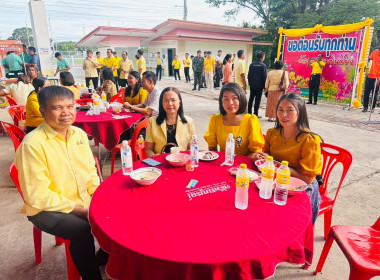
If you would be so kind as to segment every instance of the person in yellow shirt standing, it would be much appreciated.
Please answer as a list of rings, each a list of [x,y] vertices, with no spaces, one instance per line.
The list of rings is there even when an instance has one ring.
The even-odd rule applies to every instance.
[[[244,50],[239,50],[237,54],[238,58],[238,60],[235,64],[235,83],[239,84],[243,89],[245,92],[247,88],[246,73],[246,69],[244,60],[245,58],[245,54]]]
[[[317,105],[317,102],[319,89],[321,78],[322,71],[325,66],[326,63],[322,61],[322,60],[324,56],[321,52],[317,57],[317,59],[316,59],[312,57],[309,58],[307,64],[307,68],[311,68],[312,66],[312,70],[311,77],[309,83],[309,101],[305,104],[312,104]],[[314,94],[314,102],[313,104],[312,100]],[[311,61],[315,61],[313,62],[311,64]]]
[[[189,59],[189,55],[187,52],[185,55],[185,60],[183,60],[184,67],[184,71],[186,80],[186,83],[190,83],[190,77],[189,72],[191,61],[190,57]]]
[[[107,49],[107,57],[103,59],[103,62],[104,66],[111,68],[113,72],[113,74],[115,81],[116,86],[117,88],[117,84],[116,79],[118,75],[117,72],[118,61],[117,60],[113,55],[112,49]]]
[[[161,80],[162,70],[163,60],[162,60],[160,52],[157,52],[157,59],[156,74],[157,80],[158,78],[160,82]]]
[[[145,71],[146,73],[146,62],[144,57],[143,54],[144,53],[142,49],[139,49],[137,52],[138,61],[138,65],[137,68],[140,75],[142,75]],[[136,63],[137,65],[137,62]]]
[[[212,57],[211,56],[211,51],[207,51],[207,56],[204,60],[204,71],[207,88],[209,88],[211,92],[213,92],[214,84],[213,77],[214,79],[215,73],[215,64],[216,62],[214,58]]]
[[[174,75],[176,82],[177,80],[177,76],[178,74],[178,79],[181,80],[179,71],[180,69],[181,62],[178,60],[178,56],[176,54],[173,61],[172,60],[172,64],[174,71]]]
[[[87,56],[85,60],[83,62],[83,68],[85,71],[85,75],[86,87],[88,88],[90,85],[90,80],[92,80],[94,88],[96,89],[98,86],[98,82],[97,71],[98,63],[96,58],[93,58],[93,53],[91,50],[87,50]]]
[[[98,63],[97,72],[98,76],[100,79],[100,85],[102,85],[103,81],[101,77],[100,78],[100,73],[101,69],[104,65],[104,62],[102,57],[101,59],[101,54],[98,50],[96,53],[96,58]]]
[[[58,86],[51,86],[38,91],[38,101],[43,119],[42,124],[25,138],[17,150],[15,157],[15,167],[17,168],[19,181],[25,203],[22,212],[26,214],[29,221],[39,229],[53,235],[70,241],[70,253],[73,261],[82,279],[88,279],[101,280],[102,278],[95,254],[94,240],[88,218],[88,211],[92,197],[100,182],[92,152],[89,145],[88,138],[85,132],[77,127],[71,126],[75,121],[76,113],[74,95],[69,89]]]
[[[116,64],[117,76],[115,77],[115,81],[117,86],[120,86],[119,80],[120,78],[120,65],[119,67],[120,62],[122,59],[122,58],[118,56],[116,50],[115,52],[114,50],[113,55],[116,60]]]
[[[120,60],[119,64],[120,76],[119,83],[120,87],[126,87],[129,73],[134,70],[132,61],[129,59],[128,58],[128,53],[125,51],[123,51],[122,54],[122,60]]]

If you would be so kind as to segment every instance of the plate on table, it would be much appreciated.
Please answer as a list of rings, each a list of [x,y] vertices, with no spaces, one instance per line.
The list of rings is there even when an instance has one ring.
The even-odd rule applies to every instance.
[[[253,170],[249,169],[247,169],[250,179],[250,182],[254,181],[260,178],[260,174],[257,172]],[[236,176],[236,175],[238,171],[239,167],[232,167],[227,170],[228,171],[232,174],[230,175]]]
[[[215,160],[219,157],[218,153],[211,151],[200,151],[198,155],[199,156],[199,160],[204,161],[211,161]]]
[[[266,160],[264,159],[259,159],[261,160],[257,160],[256,159],[255,164],[260,171],[261,173],[262,168],[265,163]],[[277,170],[281,165],[281,163],[277,161],[273,161],[274,165],[276,169],[276,173],[277,171]]]

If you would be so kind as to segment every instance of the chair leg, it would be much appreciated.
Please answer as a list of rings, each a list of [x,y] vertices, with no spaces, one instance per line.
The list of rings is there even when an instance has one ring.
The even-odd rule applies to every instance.
[[[334,239],[332,230],[330,230],[330,231],[325,242],[322,252],[320,257],[315,271],[314,274],[317,275],[317,273],[321,272],[322,269],[328,254],[331,247],[333,243]]]
[[[332,209],[324,213],[324,235],[325,239],[327,238],[329,231],[331,227],[332,219]]]
[[[64,244],[64,239],[60,237],[55,236],[56,244],[56,246],[60,246],[60,245]]]
[[[111,167],[111,174],[115,173],[114,172],[115,164],[115,159],[116,151],[114,148],[112,151]]]
[[[34,243],[35,255],[36,265],[38,265],[42,260],[41,251],[42,233],[39,229],[34,226],[33,227],[33,235]]]
[[[67,264],[68,275],[68,279],[71,280],[80,280],[81,278],[79,273],[71,257],[70,250],[69,251],[70,242],[69,240],[65,240],[65,248]]]

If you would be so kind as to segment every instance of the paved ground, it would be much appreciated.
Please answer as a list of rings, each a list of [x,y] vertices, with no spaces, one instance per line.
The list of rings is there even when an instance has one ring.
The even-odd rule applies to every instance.
[[[379,215],[380,179],[380,159],[378,155],[380,144],[380,124],[366,125],[359,122],[368,120],[368,113],[364,114],[357,110],[343,110],[343,106],[320,102],[317,106],[311,105],[307,107],[310,118],[311,129],[323,137],[326,142],[340,146],[350,151],[354,159],[352,166],[341,189],[334,209],[333,224],[362,225],[367,226],[373,224]],[[32,235],[32,225],[27,221],[26,217],[18,213],[22,205],[21,199],[8,175],[8,169],[14,157],[14,150],[9,136],[0,136],[0,195],[0,264],[0,279],[66,279],[66,267],[64,247],[54,247],[54,237],[43,234],[42,253],[43,257],[42,264],[34,266],[34,251]],[[315,277],[311,275],[314,270],[324,243],[323,236],[323,217],[317,220],[315,227],[315,248],[313,265],[309,271],[302,270],[299,265],[282,264],[277,267],[276,274],[272,279],[348,279],[349,267],[345,258],[337,246],[333,245],[325,265],[323,273]],[[179,87],[183,95],[185,113],[194,119],[197,132],[201,137],[206,131],[210,115],[218,112],[217,91],[211,93],[203,90],[195,93],[191,91],[191,85],[166,79],[158,83],[161,89],[169,85]],[[332,176],[330,194],[333,196],[340,173],[336,172]],[[263,132],[274,125],[262,117],[261,122]],[[10,118],[5,110],[0,110],[0,119],[9,122]],[[103,170],[106,178],[110,173],[110,162],[108,159]],[[380,120],[379,110],[373,116],[373,120]],[[201,138],[201,148],[206,148],[206,142]],[[265,107],[265,96],[261,104]],[[264,115],[264,110],[260,109],[260,114]],[[102,154],[106,155],[106,151],[102,148]]]

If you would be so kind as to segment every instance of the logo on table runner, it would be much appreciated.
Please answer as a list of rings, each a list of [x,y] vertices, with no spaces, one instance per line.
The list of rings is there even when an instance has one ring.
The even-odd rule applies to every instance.
[[[219,182],[221,183],[217,183],[193,189],[186,190],[186,192],[189,198],[189,201],[196,197],[201,196],[208,194],[214,193],[220,191],[226,191],[231,187],[225,182]]]

